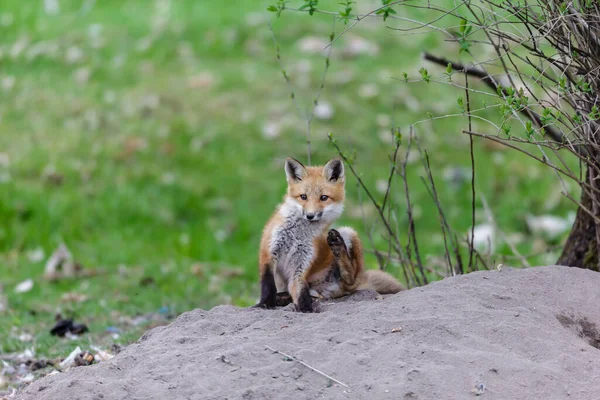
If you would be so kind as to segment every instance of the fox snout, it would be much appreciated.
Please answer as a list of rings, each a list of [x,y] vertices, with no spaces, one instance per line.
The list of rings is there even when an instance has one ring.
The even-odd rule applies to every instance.
[[[320,220],[323,214],[323,212],[307,212],[309,213],[305,213],[305,218],[308,220],[313,222],[318,221]]]

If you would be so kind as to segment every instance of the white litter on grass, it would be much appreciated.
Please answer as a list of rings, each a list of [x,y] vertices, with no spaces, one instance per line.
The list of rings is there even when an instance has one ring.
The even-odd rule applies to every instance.
[[[267,139],[272,139],[277,137],[280,135],[282,128],[281,124],[277,122],[273,121],[269,121],[264,124],[262,129],[263,137]]]
[[[58,0],[44,0],[44,8],[46,13],[50,15],[55,15],[59,13],[60,11],[60,6]]]
[[[477,250],[483,253],[488,253],[493,254],[495,249],[495,227],[491,224],[483,224],[474,226],[473,235],[473,247]],[[471,230],[469,229],[467,233],[468,239],[470,242],[471,238]]]
[[[32,360],[35,356],[35,350],[32,348],[26,348],[24,351],[16,356],[15,359],[17,362],[22,364],[28,362],[26,361]],[[6,363],[5,366],[6,368]]]
[[[96,346],[90,346],[91,349],[96,353],[94,357],[94,358],[96,362],[105,361],[112,359],[114,355],[103,350]]]
[[[76,356],[82,352],[81,348],[78,345],[69,355],[68,357],[63,360],[60,364],[61,369],[64,369],[69,367],[73,365]]]
[[[67,49],[65,56],[65,61],[69,64],[74,64],[79,62],[83,59],[84,55],[83,51],[80,47],[74,46],[72,46]]]
[[[35,378],[36,377],[32,374],[30,373],[26,375],[19,378],[18,381],[21,383],[32,383]]]
[[[462,185],[470,181],[472,176],[472,172],[470,168],[459,166],[447,166],[443,171],[443,179],[448,183],[455,189],[459,189]]]
[[[13,76],[5,76],[7,77],[2,78],[1,84],[4,91],[10,91],[14,86],[16,82],[16,78]]]
[[[310,36],[308,36],[301,39],[297,42],[297,46],[301,52],[309,54],[314,54],[319,53],[326,54],[327,50],[326,49],[330,42],[325,38]]]
[[[14,22],[14,18],[13,14],[9,13],[5,13],[1,15],[0,16],[0,26],[6,27],[10,26]]]
[[[45,254],[43,248],[39,247],[34,249],[27,252],[26,255],[28,260],[33,263],[37,263],[43,260],[45,256]]]
[[[16,371],[14,367],[10,364],[3,360],[1,360],[3,365],[3,367],[1,371],[0,372],[0,376],[9,375],[11,375],[15,373]]]
[[[383,194],[387,192],[388,186],[388,181],[386,180],[380,179],[376,181],[376,188],[379,193]]]
[[[374,42],[370,41],[359,36],[352,36],[348,35],[348,39],[342,51],[342,55],[349,57],[354,57],[364,55],[374,56],[378,54],[380,50],[378,45]]]
[[[166,172],[162,174],[160,179],[162,184],[166,185],[167,186],[173,185],[176,181],[176,179],[177,179],[175,174],[171,172]]]
[[[353,81],[355,73],[350,69],[345,69],[340,71],[332,73],[331,77],[330,82],[336,85],[344,85]]]
[[[33,280],[31,279],[27,279],[16,286],[14,290],[17,293],[24,293],[28,292],[33,288],[34,284]]]
[[[11,176],[9,172],[7,171],[0,171],[0,183],[7,183],[11,181]]]
[[[382,143],[387,144],[391,144],[395,141],[394,137],[389,129],[383,129],[379,131],[378,136]]]
[[[535,216],[530,214],[526,216],[526,222],[529,229],[532,233],[551,239],[555,239],[570,229],[575,219],[575,213],[571,212],[566,218],[550,215]]]
[[[4,168],[8,168],[10,165],[10,158],[8,154],[6,153],[0,153],[0,167]]]
[[[33,335],[32,335],[28,333],[23,333],[19,335],[18,338],[21,342],[30,342],[34,340]]]
[[[73,277],[75,274],[75,264],[71,253],[65,244],[61,244],[53,253],[47,261],[44,270],[44,278],[50,280],[58,279],[61,275],[64,277]]]
[[[65,338],[70,339],[68,340],[74,341],[79,339],[79,336],[68,331],[65,334]]]
[[[319,101],[319,103],[315,106],[314,110],[314,114],[315,118],[322,120],[329,120],[333,117],[334,113],[334,111],[333,107],[329,102],[323,101]]]
[[[267,13],[259,12],[250,12],[252,13],[248,13],[245,17],[245,20],[246,24],[252,27],[260,25],[267,22],[269,19]]]
[[[370,99],[375,97],[379,95],[380,91],[377,85],[372,83],[367,83],[369,84],[364,84],[360,86],[359,91],[358,93],[359,97],[366,99]]]
[[[390,115],[386,114],[378,114],[376,117],[376,121],[377,125],[381,128],[386,128],[390,126],[391,124],[391,119]]]
[[[77,83],[81,85],[86,84],[89,80],[91,76],[91,72],[90,68],[84,67],[77,69],[73,74],[73,78],[76,82]]]

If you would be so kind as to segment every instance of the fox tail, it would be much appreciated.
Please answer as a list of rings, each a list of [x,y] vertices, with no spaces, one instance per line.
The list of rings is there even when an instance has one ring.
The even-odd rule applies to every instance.
[[[398,280],[388,273],[380,270],[371,269],[364,272],[366,277],[365,283],[361,285],[361,289],[371,289],[376,291],[380,294],[394,294],[399,292],[404,289]]]

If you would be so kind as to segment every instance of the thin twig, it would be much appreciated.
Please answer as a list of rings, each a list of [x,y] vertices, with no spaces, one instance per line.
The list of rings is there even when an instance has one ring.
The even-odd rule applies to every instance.
[[[357,180],[362,189],[363,189],[375,207],[383,223],[391,237],[395,238],[395,248],[397,252],[401,252],[401,245],[397,237],[394,233],[381,207],[374,197],[371,193],[366,185],[354,168],[353,164],[348,159],[339,146],[333,137],[330,135],[329,137],[330,141],[336,149],[338,153],[350,170]]]
[[[445,278],[446,276],[434,268],[430,267],[432,266],[425,265],[424,268],[427,271],[439,277],[440,278]],[[393,256],[390,256],[390,261],[399,264],[403,261],[398,258]],[[372,254],[375,254],[375,250],[367,249],[363,249],[364,252]],[[400,286],[404,287],[403,285]]]
[[[325,82],[330,65],[330,61],[332,52],[332,46],[327,46],[327,52],[325,60],[325,64],[319,85],[317,93],[312,103],[312,107],[304,114],[297,100],[290,77],[284,68],[279,45],[272,25],[269,22],[269,27],[272,37],[273,42],[276,48],[276,57],[280,67],[283,76],[290,91],[290,96],[301,118],[305,119],[306,123],[306,134],[307,156],[307,165],[311,166],[311,124],[314,117],[314,113],[320,99],[322,93],[325,86]],[[332,27],[332,32],[330,35],[330,44],[332,44],[335,36],[335,18],[333,18]]]
[[[406,261],[401,263],[407,284],[411,287],[415,285],[416,279],[416,275],[412,259],[410,249],[410,240],[406,247],[406,257],[403,252],[397,252],[401,260],[405,260]],[[392,218],[395,224],[396,232],[400,232],[399,222],[395,211],[392,215]],[[409,278],[409,272],[411,273]],[[388,242],[391,244],[391,241]]]
[[[443,235],[446,259],[447,261],[449,270],[452,276],[457,275],[453,265],[448,246],[448,240],[447,236],[450,236],[450,240],[452,240],[452,236],[450,235],[450,231],[438,196],[430,166],[429,157],[427,151],[423,150],[422,152],[423,156],[423,162],[427,177],[431,187],[427,183],[426,178],[421,177],[422,181],[437,207],[440,221],[440,225]]]
[[[569,172],[557,167],[550,163],[545,159],[540,158],[529,152],[509,143],[508,141],[493,135],[482,134],[480,133],[463,130],[462,133],[479,137],[493,141],[515,150],[520,152],[537,161],[553,169],[559,173],[568,177],[572,179],[576,182],[581,185],[585,185],[585,182],[580,180],[578,177]],[[594,191],[598,190],[600,193],[600,189],[591,188]]]
[[[472,174],[471,180],[472,198],[472,215],[471,240],[469,250],[469,264],[468,266],[469,272],[473,271],[473,253],[474,235],[476,210],[475,207],[475,162],[474,158],[473,137],[469,134],[470,144],[471,170]],[[470,102],[469,90],[468,77],[468,73],[465,69],[465,85],[466,101],[467,113],[468,119],[469,131],[472,131],[472,124]]]
[[[496,221],[488,204],[484,195],[480,194],[483,206],[486,213],[490,222],[494,228],[499,234],[504,242],[508,245],[512,252],[521,262],[524,267],[531,267],[531,266],[525,257],[520,254],[520,253],[510,240],[509,241],[508,237],[499,226]]]
[[[405,194],[407,209],[407,214],[409,226],[409,240],[407,246],[408,250],[411,242],[412,242],[418,267],[422,275],[424,283],[427,284],[428,280],[426,275],[424,272],[423,263],[422,263],[416,235],[416,230],[412,210],[412,206],[410,198],[410,193],[406,171],[406,169],[412,145],[413,137],[413,126],[410,126],[409,138],[404,160],[401,167],[401,171],[400,175],[404,183]]]
[[[282,74],[290,92],[290,96],[297,110],[301,117],[304,117],[302,110],[300,106],[297,101],[295,93],[293,89],[291,80],[284,67],[283,62],[281,56],[280,47],[278,42],[273,28],[270,22],[269,27],[272,37],[273,42],[276,48],[276,58],[279,64]]]
[[[550,246],[542,250],[535,252],[529,253],[525,255],[518,255],[520,256],[512,255],[501,255],[503,261],[504,260],[521,260],[521,258],[523,258],[527,259],[531,258],[550,253],[550,252],[562,249],[562,245],[553,245],[555,246]]]
[[[379,251],[376,248],[372,233],[374,225],[369,226],[367,222],[367,218],[364,209],[362,192],[358,183],[357,182],[358,191],[359,205],[364,228],[370,243],[373,248],[376,249],[375,252],[376,257],[380,270],[384,270],[384,266],[383,257]]]
[[[315,110],[318,105],[321,95],[325,86],[325,82],[330,65],[330,62],[333,46],[330,46],[333,42],[335,34],[335,24],[336,18],[333,18],[332,27],[332,31],[330,35],[330,44],[327,49],[327,53],[325,61],[325,64],[317,93],[314,99],[312,108],[310,113],[306,119],[307,127],[306,137],[307,143],[308,161],[308,165],[311,165],[311,125],[314,115]]]
[[[334,378],[315,368],[306,363],[294,356],[290,355],[289,355],[278,350],[274,349],[267,345],[264,346],[275,354],[280,354],[287,358],[292,359],[303,365],[308,368],[317,373],[327,378],[332,381],[337,383],[347,388],[351,388],[348,385]]]
[[[450,64],[453,70],[461,72],[478,78],[497,93],[500,91],[506,96],[508,94],[505,89],[500,87],[489,73],[481,68],[470,68],[460,63],[452,62],[447,59],[440,57],[438,57],[426,52],[422,55],[424,59],[438,65],[446,67]],[[553,126],[545,126],[542,122],[542,118],[536,113],[527,108],[523,108],[522,113],[539,127],[544,127],[548,135],[554,140],[561,143],[564,142],[564,137],[562,133]]]
[[[391,184],[393,176],[396,170],[396,162],[398,151],[400,147],[400,140],[396,140],[396,146],[392,156],[390,160],[392,165],[391,166],[390,173],[388,179],[386,190],[382,204],[381,208],[384,210],[388,199],[391,188]],[[392,128],[392,131],[394,131],[394,128]]]

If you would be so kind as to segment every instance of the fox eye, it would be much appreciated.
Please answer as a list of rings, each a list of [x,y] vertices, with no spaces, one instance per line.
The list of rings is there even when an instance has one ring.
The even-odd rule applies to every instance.
[[[301,194],[300,197],[302,200],[307,200],[307,195],[305,194]]]
[[[321,201],[326,201],[329,197],[326,195],[321,195],[320,198]]]

